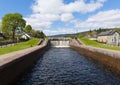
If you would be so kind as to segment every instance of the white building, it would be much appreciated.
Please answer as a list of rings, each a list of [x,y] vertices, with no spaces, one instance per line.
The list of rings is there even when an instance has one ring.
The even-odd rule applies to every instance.
[[[27,40],[27,39],[31,39],[32,38],[29,34],[25,33],[21,35],[21,38]]]
[[[113,30],[108,30],[110,31],[102,32],[99,34],[98,35],[97,40],[100,42],[105,43],[109,45],[116,45],[116,46],[120,45],[120,34],[117,32]]]

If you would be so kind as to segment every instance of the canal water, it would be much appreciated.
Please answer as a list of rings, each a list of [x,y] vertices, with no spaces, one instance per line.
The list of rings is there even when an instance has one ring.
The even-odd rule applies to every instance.
[[[44,54],[43,57],[41,57],[35,65],[32,70],[25,74],[21,80],[19,81],[17,85],[120,85],[120,79],[112,75],[109,71],[105,69],[100,65],[97,64],[86,57],[82,55],[81,55],[77,52],[69,48],[52,48]]]

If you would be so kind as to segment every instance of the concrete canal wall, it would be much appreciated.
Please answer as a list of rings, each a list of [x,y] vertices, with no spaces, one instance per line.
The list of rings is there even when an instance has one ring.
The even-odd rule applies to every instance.
[[[75,49],[76,50],[81,54],[86,56],[86,57],[91,59],[95,61],[97,62],[95,63],[100,63],[101,64],[106,68],[107,68],[116,75],[119,75],[120,77],[120,51],[109,50],[100,48],[93,47],[89,46],[81,45],[74,39],[75,40],[72,40],[70,44],[71,48]]]
[[[0,85],[13,85],[13,84],[20,76],[22,74],[30,67],[43,55],[46,50],[48,50],[49,46],[49,45],[48,41],[43,41],[43,43],[41,45],[34,47],[19,51],[18,51],[11,53],[0,56]]]

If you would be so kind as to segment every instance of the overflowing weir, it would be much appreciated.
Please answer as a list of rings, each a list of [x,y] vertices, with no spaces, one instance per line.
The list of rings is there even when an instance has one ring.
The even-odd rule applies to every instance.
[[[51,37],[50,41],[51,47],[69,47],[70,41],[69,39],[65,38],[54,38],[52,39]]]

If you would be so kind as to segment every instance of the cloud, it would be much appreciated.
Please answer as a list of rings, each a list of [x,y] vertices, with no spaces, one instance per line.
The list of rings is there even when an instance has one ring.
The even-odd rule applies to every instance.
[[[92,1],[89,3],[85,3],[85,0],[76,0],[76,1],[69,4],[65,5],[62,6],[62,11],[65,12],[71,12],[69,13],[78,12],[83,13],[92,12],[102,7],[104,2],[107,0],[97,0],[95,3],[94,0],[90,0]]]
[[[60,8],[63,4],[62,0],[48,0],[50,1],[46,0],[36,0],[32,7],[34,13],[39,13],[40,11],[40,14],[49,14],[47,13],[54,14],[59,14],[60,12]]]
[[[53,23],[53,22],[57,21],[68,22],[68,23],[74,19],[74,17],[73,13],[79,12],[77,13],[83,13],[92,12],[102,7],[104,2],[107,0],[99,0],[88,3],[85,2],[85,0],[76,0],[73,2],[68,3],[70,4],[66,4],[62,1],[64,0],[48,0],[50,1],[46,0],[35,0],[35,2],[33,4],[31,8],[32,8],[33,13],[24,19],[26,20],[28,24],[31,24],[33,28],[37,29],[46,28],[50,28]]]
[[[103,11],[96,13],[98,14],[93,15],[87,19],[88,20],[77,22],[79,21],[75,20],[72,22],[76,27],[81,28],[100,28],[98,27],[107,28],[120,27],[120,9],[117,9],[113,10]]]
[[[61,14],[61,21],[67,22],[68,21],[72,20],[74,17],[71,13],[63,13],[65,14]]]

